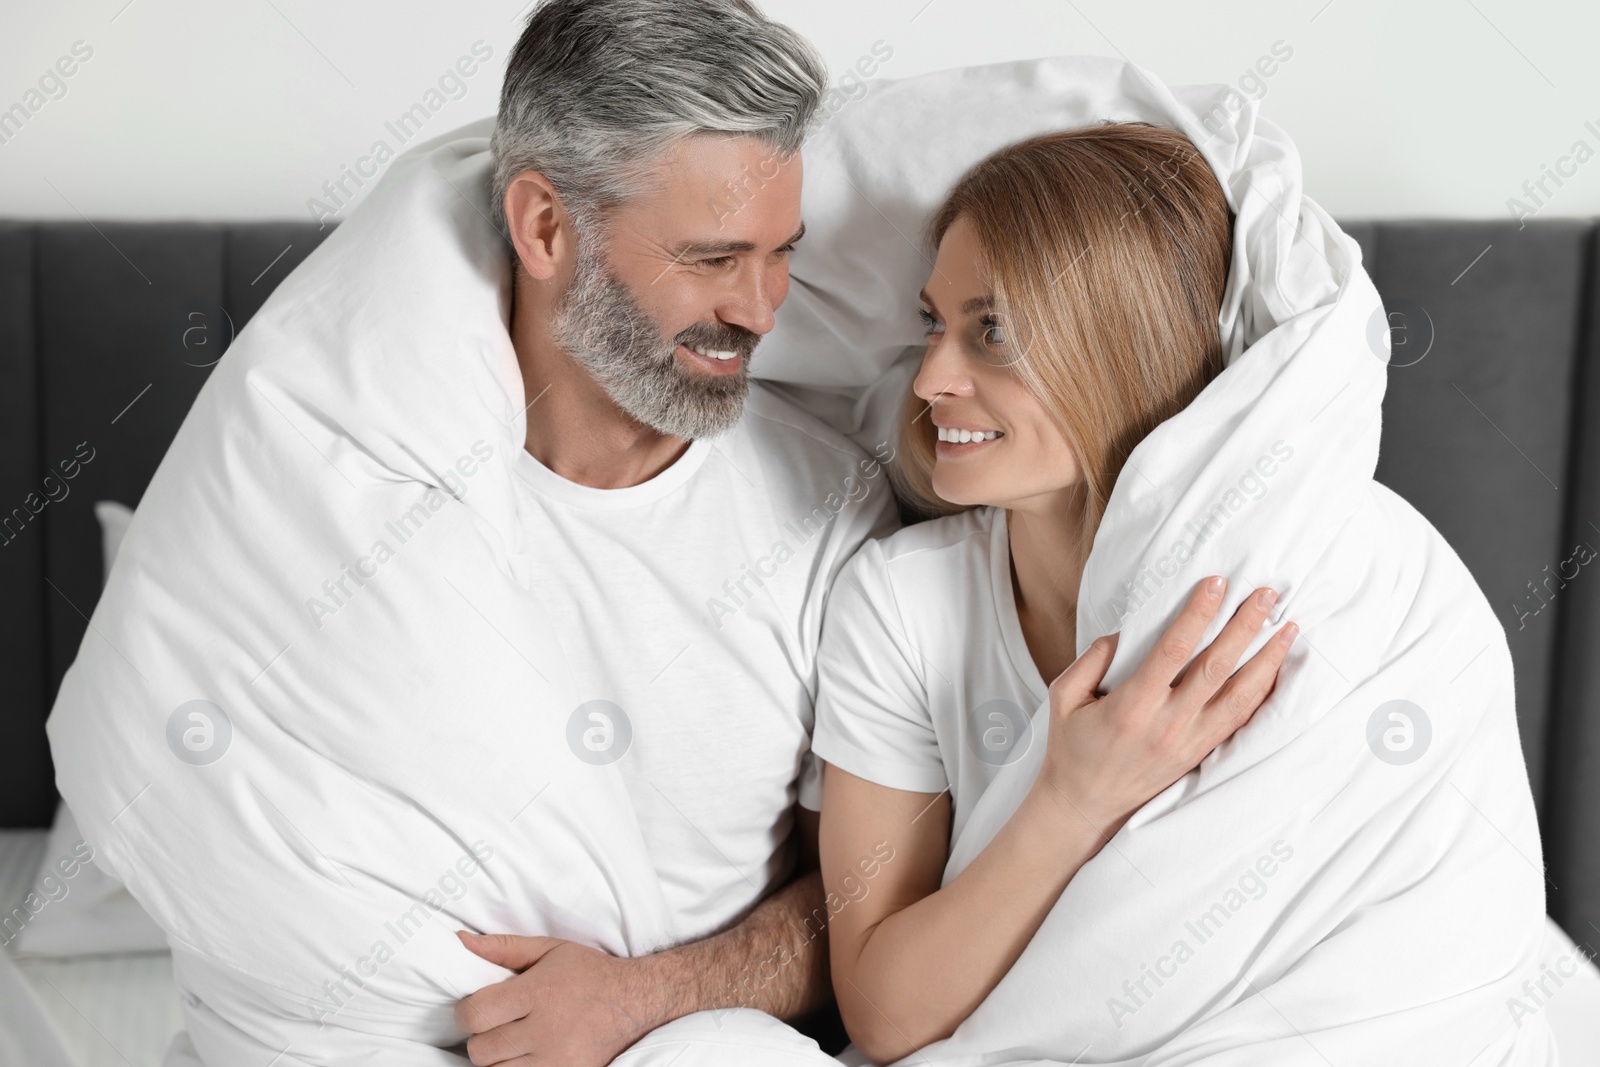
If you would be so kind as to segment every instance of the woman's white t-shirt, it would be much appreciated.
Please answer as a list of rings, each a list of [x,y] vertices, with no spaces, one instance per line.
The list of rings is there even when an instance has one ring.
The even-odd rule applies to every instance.
[[[819,682],[812,750],[817,757],[859,777],[890,788],[927,793],[952,792],[954,835],[958,835],[975,802],[1004,766],[1017,762],[1035,740],[1029,722],[1049,693],[1027,647],[1015,608],[1005,510],[985,507],[904,528],[886,539],[866,542],[845,567],[831,592],[819,653]]]

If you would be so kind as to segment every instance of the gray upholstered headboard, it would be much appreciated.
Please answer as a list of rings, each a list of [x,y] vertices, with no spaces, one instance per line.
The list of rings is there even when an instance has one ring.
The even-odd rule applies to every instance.
[[[328,233],[308,224],[0,224],[0,603],[0,678],[4,678],[5,745],[0,746],[0,826],[48,825],[54,809],[53,777],[42,727],[57,685],[85,634],[103,577],[94,501],[110,498],[134,506],[235,326],[242,327],[272,290]]]
[[[1420,363],[1391,367],[1379,477],[1419,507],[1444,533],[1475,574],[1506,627],[1515,661],[1523,745],[1541,812],[1552,914],[1580,941],[1600,926],[1600,639],[1600,287],[1600,241],[1593,221],[1551,219],[1527,224],[1426,221],[1345,224],[1366,250],[1366,263],[1391,312],[1405,310],[1412,354],[1432,343]],[[275,285],[327,235],[308,224],[0,224],[0,604],[0,713],[6,726],[0,750],[0,826],[46,826],[56,798],[43,725],[57,683],[85,635],[102,577],[94,502],[104,498],[135,504],[214,361]]]

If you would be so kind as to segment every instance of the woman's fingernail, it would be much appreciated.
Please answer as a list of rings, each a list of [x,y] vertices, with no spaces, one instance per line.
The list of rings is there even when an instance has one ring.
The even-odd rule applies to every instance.
[[[1258,604],[1262,611],[1269,611],[1277,601],[1278,595],[1276,591],[1271,589],[1264,589],[1258,595]]]
[[[1279,634],[1279,640],[1286,645],[1293,643],[1297,637],[1300,629],[1296,623],[1291,622],[1282,629]]]
[[[1207,580],[1205,590],[1207,595],[1214,598],[1221,596],[1226,587],[1226,578],[1219,576],[1215,576]]]

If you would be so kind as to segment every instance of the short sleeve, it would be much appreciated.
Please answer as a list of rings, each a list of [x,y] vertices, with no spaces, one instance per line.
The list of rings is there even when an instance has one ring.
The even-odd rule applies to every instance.
[[[813,752],[809,750],[803,754],[798,784],[797,802],[801,807],[814,812],[820,812],[822,805],[822,771],[820,762]]]
[[[904,626],[879,541],[867,541],[845,566],[829,595],[819,653],[819,682],[812,750],[816,757],[857,776],[889,788],[935,794],[949,785],[916,652]]]

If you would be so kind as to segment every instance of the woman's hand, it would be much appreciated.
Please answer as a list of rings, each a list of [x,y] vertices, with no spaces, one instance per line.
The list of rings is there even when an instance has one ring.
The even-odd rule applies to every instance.
[[[1131,678],[1108,695],[1095,695],[1112,660],[1118,638],[1114,634],[1096,641],[1050,685],[1051,716],[1047,750],[1036,788],[1063,800],[1107,838],[1114,835],[1132,813],[1200,763],[1217,746],[1248,721],[1271,694],[1280,667],[1299,631],[1291,622],[1237,671],[1238,659],[1263,626],[1277,597],[1271,589],[1260,589],[1244,602],[1216,639],[1191,665],[1190,658],[1220,606],[1227,582],[1219,576],[1202,581],[1183,610]]]
[[[1155,650],[1128,681],[1106,697],[1095,695],[1117,647],[1115,636],[1098,641],[1050,685],[1051,716],[1043,765],[1027,797],[977,856],[948,883],[941,883],[950,852],[951,794],[912,793],[883,787],[829,766],[825,774],[821,843],[823,877],[831,898],[851,902],[830,915],[829,953],[841,1015],[857,1048],[876,1062],[892,1062],[954,1032],[1011,970],[1073,877],[1135,810],[1194,767],[1251,716],[1270,694],[1280,666],[1298,630],[1291,624],[1237,672],[1237,661],[1259,632],[1273,604],[1269,589],[1256,592],[1198,659],[1189,660],[1222,603],[1223,582],[1202,584]],[[893,861],[881,863],[869,891],[853,876],[859,858],[888,849]]]

